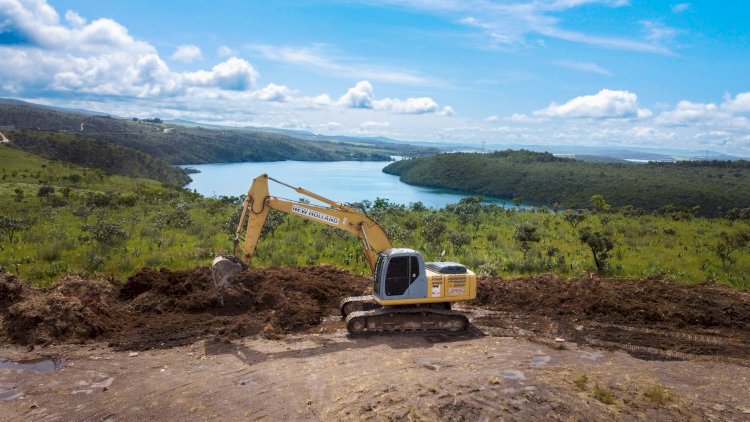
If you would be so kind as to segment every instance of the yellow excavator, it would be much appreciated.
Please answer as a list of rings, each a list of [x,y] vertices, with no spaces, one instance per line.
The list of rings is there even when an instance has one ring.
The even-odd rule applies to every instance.
[[[217,257],[212,264],[212,276],[217,287],[226,286],[234,275],[242,271],[242,261],[249,265],[254,254],[265,221],[270,210],[276,210],[294,215],[346,231],[357,237],[374,276],[371,295],[345,298],[341,303],[341,313],[346,322],[347,330],[353,334],[399,331],[443,331],[456,332],[466,330],[469,321],[464,314],[451,310],[451,303],[476,299],[476,275],[463,265],[453,262],[425,262],[422,253],[406,248],[394,248],[382,227],[366,215],[349,206],[328,199],[300,187],[294,187],[263,174],[254,179],[245,199],[235,238],[233,255]],[[323,206],[284,199],[269,195],[268,180],[281,184],[328,206]],[[241,251],[241,257],[237,258],[238,246]]]

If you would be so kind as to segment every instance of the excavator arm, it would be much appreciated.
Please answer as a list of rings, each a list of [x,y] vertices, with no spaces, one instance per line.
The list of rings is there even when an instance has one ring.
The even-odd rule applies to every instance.
[[[243,261],[250,263],[255,251],[263,226],[268,214],[271,209],[302,217],[308,220],[334,227],[351,233],[358,238],[370,268],[374,273],[377,254],[382,251],[392,247],[391,243],[382,227],[366,215],[352,208],[330,200],[300,187],[295,187],[270,177],[265,173],[254,179],[243,204],[243,210],[236,231],[234,255],[237,255],[237,247],[241,248]],[[297,202],[270,196],[268,186],[269,179],[292,189],[301,194],[309,197],[328,205],[328,207]],[[245,241],[240,241],[243,236]]]

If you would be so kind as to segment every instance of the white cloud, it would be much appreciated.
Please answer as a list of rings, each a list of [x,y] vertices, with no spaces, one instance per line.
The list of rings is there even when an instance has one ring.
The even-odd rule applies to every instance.
[[[644,20],[639,23],[642,25],[644,33],[644,37],[649,41],[655,44],[671,41],[679,34],[679,31],[673,28],[668,27],[658,22]]]
[[[542,121],[543,119],[536,117],[531,117],[525,114],[519,113],[515,113],[510,116],[505,118],[504,120],[516,123],[537,123]]]
[[[348,89],[346,93],[338,99],[337,104],[341,106],[355,108],[364,108],[368,109],[373,108],[373,88],[370,82],[366,81],[360,81],[353,87]]]
[[[498,120],[498,116],[496,115],[491,115],[484,119],[485,122],[493,122]]]
[[[259,75],[252,65],[243,59],[237,57],[233,57],[224,62],[216,65],[209,71],[202,70],[195,72],[188,72],[184,74],[184,78],[187,84],[194,86],[215,87],[226,90],[232,90],[241,91],[246,90],[254,86],[255,82]]]
[[[537,39],[530,43],[530,38],[539,35],[575,43],[611,49],[662,54],[672,54],[668,47],[652,40],[643,41],[635,38],[596,35],[585,32],[567,30],[562,27],[558,14],[574,8],[601,5],[615,8],[627,6],[631,3],[627,0],[567,0],[545,1],[495,2],[483,0],[443,0],[439,1],[419,0],[358,0],[362,2],[376,6],[404,7],[441,16],[445,16],[452,21],[477,29],[490,41],[491,47],[510,48],[526,47],[544,41]],[[480,20],[473,16],[482,16]],[[487,48],[485,43],[480,47]]]
[[[408,98],[404,100],[387,98],[375,101],[374,105],[376,109],[387,110],[399,114],[413,114],[434,113],[440,111],[437,103],[432,98],[426,97],[421,97],[419,98]]]
[[[360,81],[355,86],[348,89],[346,93],[337,100],[335,104],[343,107],[363,109],[371,109],[390,112],[396,114],[423,114],[432,113],[443,116],[450,116],[454,114],[454,110],[448,106],[440,108],[438,104],[432,98],[428,97],[409,98],[405,99],[391,98],[375,99],[373,94],[374,90],[372,84],[368,81]]]
[[[287,102],[291,100],[291,95],[292,93],[288,87],[283,85],[278,85],[271,83],[265,87],[258,91],[254,93],[254,97],[263,101]]]
[[[715,118],[719,110],[718,106],[713,103],[704,104],[702,103],[695,103],[684,100],[678,103],[674,110],[662,112],[657,120],[660,124],[671,125],[682,125],[694,122],[704,121],[710,118]]]
[[[75,27],[81,27],[85,25],[87,21],[83,18],[77,13],[73,11],[68,10],[65,15],[65,18],[68,23]]]
[[[651,116],[651,112],[646,109],[639,109],[636,94],[626,91],[620,91],[605,89],[594,95],[579,96],[561,105],[552,102],[547,108],[533,112],[533,116],[552,117],[575,118],[596,118],[600,119],[615,118],[642,118]]]
[[[387,67],[370,63],[363,63],[358,58],[344,57],[340,52],[322,44],[318,44],[308,47],[278,46],[258,44],[249,47],[270,60],[302,66],[306,69],[312,69],[326,74],[351,79],[363,79],[400,84],[417,85],[445,85],[440,81],[421,75],[417,72],[410,70]]]
[[[191,44],[186,45],[181,45],[177,47],[176,51],[172,54],[171,59],[178,61],[185,63],[190,63],[202,59],[202,53],[200,48]]]
[[[371,121],[367,121],[360,124],[360,128],[365,129],[363,130],[380,129],[386,129],[391,127],[391,123],[387,121],[381,122]]]
[[[585,62],[572,61],[568,60],[559,60],[552,63],[559,66],[560,66],[582,71],[587,72],[594,73],[607,76],[612,76],[612,72],[602,67],[595,63]]]
[[[682,13],[690,9],[691,6],[690,3],[680,3],[673,5],[671,8],[672,12],[677,14]]]
[[[236,51],[229,47],[225,45],[221,45],[217,50],[217,55],[221,57],[228,57],[235,56],[237,55]]]
[[[750,92],[746,92],[738,94],[735,98],[729,98],[721,105],[722,109],[732,112],[739,113],[750,113]]]

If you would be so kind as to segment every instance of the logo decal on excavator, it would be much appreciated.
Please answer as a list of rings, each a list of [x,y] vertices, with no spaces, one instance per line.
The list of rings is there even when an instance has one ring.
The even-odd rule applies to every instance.
[[[297,205],[293,205],[291,209],[292,212],[305,216],[317,219],[330,224],[334,224],[338,225],[340,220],[338,217],[333,216],[317,211],[313,210]]]

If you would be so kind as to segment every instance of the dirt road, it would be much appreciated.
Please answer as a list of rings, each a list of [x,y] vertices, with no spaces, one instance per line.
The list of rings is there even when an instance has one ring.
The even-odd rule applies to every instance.
[[[474,325],[468,333],[456,336],[406,334],[349,338],[328,296],[355,294],[366,288],[366,281],[327,266],[289,270],[258,270],[244,275],[226,294],[225,307],[216,306],[214,293],[203,287],[205,269],[177,272],[144,270],[121,287],[102,281],[68,278],[46,291],[32,290],[13,277],[0,278],[0,309],[5,337],[0,349],[0,420],[142,420],[146,419],[365,420],[750,420],[750,343],[748,339],[748,294],[717,286],[684,286],[656,281],[564,280],[549,276],[515,280],[482,280],[476,304],[465,309]],[[305,307],[296,308],[295,301],[305,301]]]

